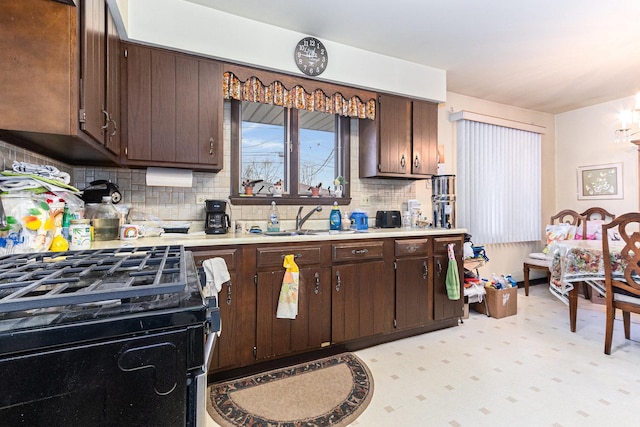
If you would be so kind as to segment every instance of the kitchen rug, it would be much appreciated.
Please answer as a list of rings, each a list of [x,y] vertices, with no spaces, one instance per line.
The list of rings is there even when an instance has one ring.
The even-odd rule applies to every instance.
[[[362,413],[369,403],[373,394],[373,378],[368,368],[361,360],[351,353],[344,353],[338,355],[226,382],[214,384],[209,387],[208,412],[215,421],[222,426],[271,426],[275,427],[312,425],[313,426],[345,426],[352,422]]]

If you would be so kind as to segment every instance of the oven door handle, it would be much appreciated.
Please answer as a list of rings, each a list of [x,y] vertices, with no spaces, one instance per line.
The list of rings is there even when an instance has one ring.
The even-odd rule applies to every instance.
[[[208,371],[213,355],[216,339],[217,341],[218,333],[219,332],[213,331],[209,333],[209,334],[205,343],[205,355],[204,359],[203,372],[206,374]]]

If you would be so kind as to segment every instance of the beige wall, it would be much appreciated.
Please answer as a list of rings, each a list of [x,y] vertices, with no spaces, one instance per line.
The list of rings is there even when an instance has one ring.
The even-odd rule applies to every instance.
[[[621,110],[634,108],[635,97],[629,97],[556,115],[557,141],[556,203],[558,207],[565,207],[581,212],[592,206],[600,206],[617,215],[627,212],[638,210],[638,157],[636,145],[630,144],[614,143],[614,130],[619,127],[618,115]],[[623,199],[581,200],[577,199],[577,167],[604,164],[623,163]]]

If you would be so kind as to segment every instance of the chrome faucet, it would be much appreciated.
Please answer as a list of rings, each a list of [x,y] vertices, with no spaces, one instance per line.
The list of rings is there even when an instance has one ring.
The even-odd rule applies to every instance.
[[[303,208],[303,206],[300,207],[297,213],[296,218],[296,229],[297,231],[301,230],[302,226],[315,212],[319,212],[323,210],[321,205],[317,206],[309,212],[303,217],[301,217],[301,213]]]

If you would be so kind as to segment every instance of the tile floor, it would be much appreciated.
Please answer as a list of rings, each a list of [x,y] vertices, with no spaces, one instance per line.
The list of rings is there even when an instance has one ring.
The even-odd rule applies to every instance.
[[[560,427],[613,425],[618,426],[637,425],[640,386],[640,317],[632,317],[632,341],[625,341],[621,319],[615,322],[612,356],[604,356],[604,307],[580,298],[576,334],[569,331],[568,307],[549,293],[546,285],[531,287],[529,298],[519,289],[517,315],[499,319],[472,312],[462,325],[361,350],[355,353],[369,366],[374,378],[374,395],[367,409],[351,426],[435,426],[456,427],[543,426]],[[216,426],[212,420],[206,426]]]

